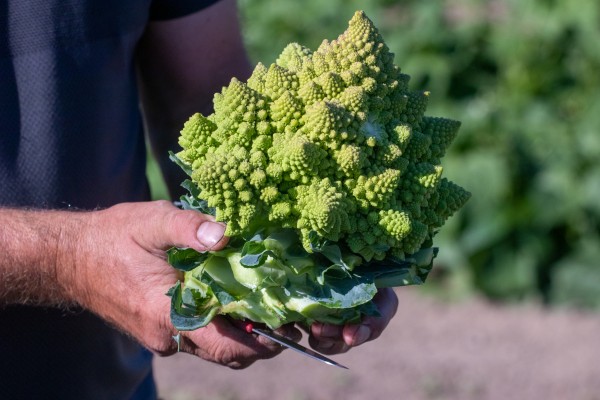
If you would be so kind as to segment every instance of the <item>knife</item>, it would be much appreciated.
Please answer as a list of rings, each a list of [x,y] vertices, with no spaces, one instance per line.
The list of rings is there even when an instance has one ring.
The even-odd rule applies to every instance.
[[[332,366],[334,366],[345,369],[350,369],[347,367],[338,363],[327,357],[315,351],[305,347],[285,337],[274,332],[254,327],[252,323],[247,323],[245,327],[246,332],[253,333],[263,336],[277,343],[293,350],[306,356]]]

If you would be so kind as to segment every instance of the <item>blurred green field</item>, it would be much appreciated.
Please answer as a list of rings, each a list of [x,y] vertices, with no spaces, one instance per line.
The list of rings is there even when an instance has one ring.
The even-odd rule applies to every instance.
[[[427,114],[458,119],[463,123],[459,136],[443,161],[446,176],[472,192],[473,196],[465,208],[449,221],[435,240],[441,249],[433,275],[426,286],[448,296],[482,293],[491,298],[503,301],[535,300],[548,304],[592,308],[600,306],[600,110],[600,2],[573,0],[404,0],[343,1],[239,0],[247,48],[254,62],[272,63],[287,43],[296,41],[315,50],[323,39],[333,39],[343,31],[355,10],[363,9],[379,29],[395,57],[395,63],[411,76],[411,88],[429,90],[431,95]],[[149,166],[156,197],[163,197],[154,165]]]

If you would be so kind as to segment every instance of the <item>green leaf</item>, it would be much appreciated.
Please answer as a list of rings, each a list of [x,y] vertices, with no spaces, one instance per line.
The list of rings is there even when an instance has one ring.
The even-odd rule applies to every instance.
[[[307,236],[308,237],[309,245],[311,251],[316,252],[321,252],[322,247],[329,243],[327,240],[318,235],[318,233],[314,231],[310,231]]]
[[[181,184],[181,188],[182,187],[187,190],[192,197],[196,199],[200,197],[201,192],[199,188],[194,182],[189,179],[185,179]]]
[[[188,179],[183,182],[181,186],[186,189],[189,193],[184,195],[180,197],[178,204],[182,209],[198,211],[199,212],[210,215],[215,216],[216,212],[215,207],[209,207],[207,201],[201,198],[200,194],[200,190],[195,183]]]
[[[411,256],[419,267],[426,267],[431,265],[434,259],[437,255],[439,250],[436,246],[432,248],[425,248],[418,251]]]
[[[311,250],[315,253],[321,254],[335,265],[342,267],[347,271],[351,271],[354,267],[354,263],[349,264],[344,260],[343,255],[344,252],[338,244],[322,238],[315,232],[311,231],[308,236]]]
[[[224,288],[217,283],[209,273],[203,272],[200,278],[201,282],[202,282],[209,286],[221,305],[226,305],[237,300],[237,299]]]
[[[187,272],[192,270],[201,264],[209,255],[209,253],[201,253],[191,248],[180,248],[174,247],[167,250],[167,260],[170,265],[177,269],[181,271]]]
[[[263,242],[253,241],[249,241],[244,244],[241,253],[240,264],[245,267],[250,268],[255,268],[263,265],[269,256],[276,256],[271,250],[267,250]]]
[[[339,265],[347,269],[350,269],[346,264],[342,258],[342,253],[339,246],[331,244],[322,247],[319,252],[336,265]]]
[[[193,292],[189,290],[185,291],[186,302],[184,302],[184,290],[182,290],[181,282],[178,281],[174,287],[169,291],[171,294],[171,305],[170,316],[173,326],[180,331],[188,331],[197,329],[206,326],[212,319],[219,309],[215,307],[208,308],[208,312],[204,314],[197,314],[194,308],[189,309],[189,305],[185,303],[190,300],[187,298],[190,296],[194,298]]]
[[[438,252],[438,248],[426,248],[418,251],[409,258],[402,260],[392,257],[388,257],[383,260],[372,261],[357,268],[355,272],[373,280],[378,288],[389,287],[394,287],[410,285],[418,285],[424,283],[432,267],[433,261]]]
[[[369,316],[374,316],[378,317],[382,316],[378,308],[373,301],[369,301],[356,307],[357,310],[362,314]]]
[[[323,285],[314,285],[312,288],[313,290],[304,294],[309,298],[328,308],[340,308],[338,309],[352,308],[371,301],[377,292],[377,288],[373,282],[368,280],[362,281],[357,277],[352,278],[338,279],[332,279],[328,281]]]
[[[331,300],[327,300],[326,302],[321,301],[321,303],[330,307],[341,308],[351,308],[371,301],[378,291],[374,283],[370,282],[353,282],[350,280],[346,279],[344,280],[340,280],[337,285],[330,285],[330,292]]]
[[[352,277],[351,273],[344,267],[338,264],[333,264],[323,269],[319,275],[317,275],[317,282],[322,285],[325,285],[328,278],[341,279],[348,278]]]
[[[171,161],[172,161],[180,167],[188,176],[192,176],[192,170],[191,166],[187,164],[183,161],[177,157],[177,156],[174,152],[170,151],[169,152],[169,157]]]

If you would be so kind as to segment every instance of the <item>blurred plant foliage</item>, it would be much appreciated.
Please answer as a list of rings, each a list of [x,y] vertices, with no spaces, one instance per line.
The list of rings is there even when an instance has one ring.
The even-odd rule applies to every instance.
[[[437,240],[441,250],[434,282],[483,292],[491,298],[503,300],[540,299],[550,304],[562,303],[587,307],[600,306],[600,96],[600,3],[595,1],[567,0],[432,0],[428,1],[352,0],[240,0],[245,39],[254,62],[272,63],[287,43],[296,41],[315,50],[323,39],[333,39],[344,30],[354,11],[362,8],[379,28],[402,70],[412,76],[411,86],[432,91],[427,114],[449,117],[463,121],[461,131],[444,162],[446,176],[472,191],[473,196],[467,206],[444,227]]]

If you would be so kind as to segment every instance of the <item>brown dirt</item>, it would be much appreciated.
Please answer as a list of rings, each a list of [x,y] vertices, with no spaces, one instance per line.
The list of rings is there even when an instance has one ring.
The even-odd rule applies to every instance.
[[[563,310],[547,310],[533,305],[499,306],[478,300],[449,303],[420,294],[416,288],[403,288],[398,291],[400,307],[393,321],[380,338],[333,358],[351,369],[347,371],[316,362],[289,350],[274,359],[259,362],[245,370],[235,371],[196,359],[186,354],[156,359],[155,370],[160,396],[166,400],[313,400],[346,399],[470,400],[542,399],[547,400],[600,400],[600,315]]]

